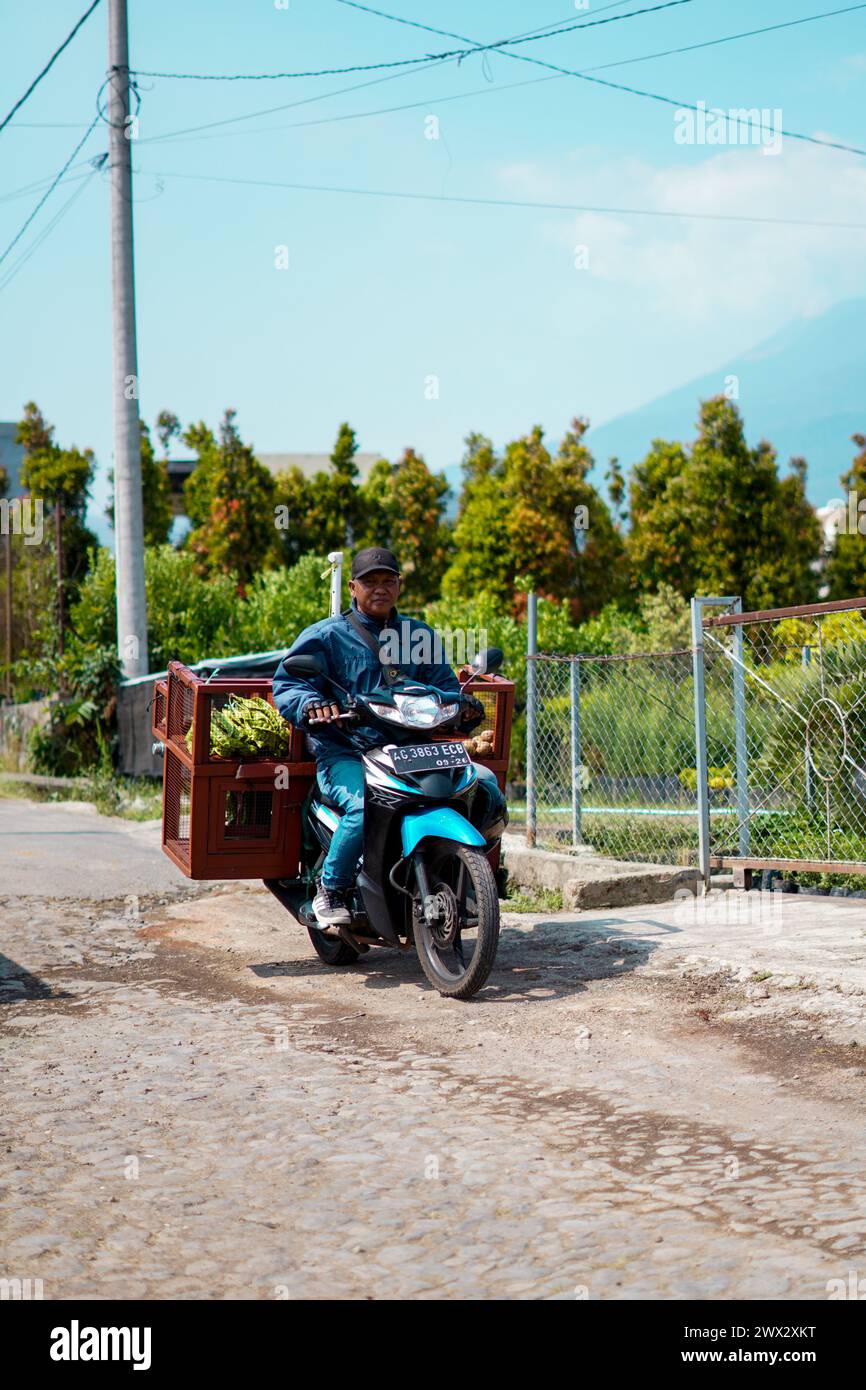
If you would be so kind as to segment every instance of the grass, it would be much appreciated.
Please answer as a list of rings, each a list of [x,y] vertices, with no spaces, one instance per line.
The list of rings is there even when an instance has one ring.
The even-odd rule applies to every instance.
[[[563,910],[563,901],[561,889],[542,888],[522,889],[509,885],[508,894],[504,902],[505,910],[519,913],[542,912],[558,912]]]
[[[25,799],[40,803],[59,803],[71,801],[84,801],[92,803],[101,814],[137,821],[156,819],[162,815],[162,786],[160,782],[147,778],[111,777],[97,772],[82,785],[71,782],[66,786],[40,786],[24,781],[6,780],[0,781],[0,798]]]

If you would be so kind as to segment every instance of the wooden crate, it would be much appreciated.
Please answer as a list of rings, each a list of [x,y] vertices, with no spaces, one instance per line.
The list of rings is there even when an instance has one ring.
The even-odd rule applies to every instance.
[[[185,876],[196,880],[290,878],[299,876],[301,863],[301,809],[315,778],[315,763],[307,756],[302,731],[292,728],[289,756],[283,760],[240,761],[222,758],[210,752],[211,711],[224,705],[232,696],[260,695],[272,703],[271,680],[219,678],[204,681],[179,662],[172,662],[167,677],[155,684],[152,718],[153,732],[164,744],[162,847]],[[493,675],[475,678],[466,689],[484,703],[487,717],[473,734],[492,728],[495,741],[492,757],[475,759],[493,771],[503,792],[508,764],[515,685]],[[498,850],[490,857],[494,869],[498,864]]]
[[[163,822],[162,841],[164,851],[188,878],[199,879],[295,878],[301,870],[301,806],[314,780],[315,764],[306,756],[300,731],[293,728],[289,755],[286,759],[246,762],[218,757],[210,752],[211,711],[224,705],[233,695],[246,696],[257,694],[271,701],[271,680],[215,679],[206,682],[176,661],[169,668],[165,694]],[[154,703],[154,727],[157,721],[158,694]]]

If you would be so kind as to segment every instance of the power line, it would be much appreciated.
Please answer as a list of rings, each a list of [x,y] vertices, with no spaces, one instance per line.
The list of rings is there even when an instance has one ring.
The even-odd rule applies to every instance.
[[[82,194],[99,171],[99,167],[93,167],[88,175],[81,176],[83,180],[51,220],[34,239],[30,245],[14,263],[4,277],[0,281],[0,293],[7,287],[35,252],[43,243]]]
[[[54,52],[46,65],[30,85],[25,93],[15,104],[4,119],[0,123],[0,132],[11,121],[15,113],[26,101],[51,68],[56,60],[69,44],[101,1],[93,0],[93,2],[85,13],[81,17],[62,44]]]
[[[239,132],[225,131],[216,135],[191,135],[189,139],[219,139],[230,138],[235,135],[248,135],[255,136],[270,132],[305,128],[394,113],[464,100],[481,95],[494,94],[533,85],[559,80],[559,74],[551,74],[548,76],[528,79],[511,83],[499,84],[443,96],[437,96],[380,108],[375,108],[267,127],[262,127]],[[187,131],[168,133],[137,141],[139,145],[161,143],[183,142]],[[205,131],[211,128],[207,125],[194,129]],[[341,95],[339,91],[328,95]],[[253,115],[268,114],[267,112],[260,112]]]
[[[133,76],[179,80],[214,81],[271,81],[337,75],[413,66],[434,61],[461,60],[473,54],[500,51],[514,44],[531,42],[554,37],[575,31],[622,21],[692,3],[695,0],[662,0],[662,2],[642,9],[604,18],[578,22],[542,33],[533,32],[508,38],[488,44],[475,44],[472,40],[460,39],[472,47],[400,60],[336,68],[290,72],[246,74],[214,74],[174,73],[131,69]]]
[[[225,176],[143,171],[147,177],[201,181],[217,183],[358,196],[501,207],[574,212],[588,214],[681,218],[690,220],[796,226],[812,228],[866,231],[866,222],[847,222],[813,219],[801,219],[673,210],[665,210],[615,206],[582,205],[561,202],[490,198],[312,184],[240,178]]]
[[[698,43],[643,55],[629,59],[623,59],[581,70],[585,72],[596,72],[662,57],[676,55],[716,46],[739,39],[756,36],[848,13],[866,8],[866,3],[859,3],[844,8],[783,22]],[[345,0],[337,0],[343,4]]]
[[[700,114],[703,110],[698,105],[591,75],[585,70],[568,69],[542,59],[504,49],[499,45],[498,49],[506,56],[518,61],[530,63],[560,74],[645,98],[673,107],[678,110],[688,110]],[[774,137],[780,134],[789,138],[866,157],[866,149],[823,139],[803,133],[781,128],[769,131]],[[437,30],[442,36],[455,38],[462,42],[471,43],[470,39],[453,31]],[[749,120],[747,126],[767,132],[768,128],[760,120],[756,122]],[[851,9],[860,9],[863,5],[855,5]],[[337,0],[337,3],[347,3],[347,0]],[[627,14],[618,18],[629,18]]]
[[[139,144],[168,141],[177,137],[201,132],[237,124],[268,115],[329,99],[334,97],[390,82],[438,67],[445,65],[442,60],[431,60],[427,68],[418,68],[413,71],[400,71],[330,91],[309,96],[302,99],[246,113],[242,115],[221,119],[139,140]],[[612,0],[611,4],[602,8],[615,8],[625,3],[631,3],[631,0]],[[527,83],[516,83],[509,86],[521,86]],[[543,78],[538,81],[549,81],[553,78]],[[499,90],[507,90],[510,88],[500,86]],[[561,25],[562,21],[556,21],[557,25]],[[407,20],[400,22],[414,23]],[[528,31],[533,34],[538,31]],[[453,98],[443,98],[448,101]],[[376,10],[377,14],[384,13]]]
[[[568,74],[564,72],[554,72],[547,76],[514,83],[489,85],[467,92],[429,98],[378,108],[251,130],[243,133],[256,135],[273,131],[303,128],[396,113],[421,107],[468,99],[475,96],[493,94],[540,83],[556,80]],[[866,8],[866,2],[844,8],[718,38],[681,48],[656,52],[579,70],[582,75],[611,68],[717,45],[743,38],[750,37]],[[308,99],[302,103],[292,103],[287,107],[270,108],[244,116],[147,138],[139,144],[166,143],[195,132],[204,131],[236,121],[245,120],[321,99],[359,89],[355,86]],[[337,3],[347,4],[384,18],[391,18],[383,12],[364,5],[355,5],[352,0],[337,0]],[[209,138],[219,139],[236,132],[226,132]],[[417,22],[395,18],[399,22],[416,26]],[[394,80],[392,76],[378,81]],[[427,24],[416,27],[430,28]],[[365,83],[358,86],[374,85]],[[401,73],[394,76],[408,75]]]
[[[74,160],[101,119],[98,113],[64,165],[54,179],[18,232],[0,256],[0,266],[4,262],[35,218],[40,210],[72,164]]]
[[[356,9],[393,22],[432,33],[440,35],[444,32],[424,23],[399,16],[392,15],[364,4],[358,3],[354,0],[337,0],[337,3],[342,3],[351,8]],[[525,37],[534,36],[543,32],[559,28],[564,21],[557,21],[529,31],[519,37]],[[613,0],[610,4],[602,7],[595,12],[600,14],[609,9],[618,8],[625,4],[631,3],[631,0]]]
[[[139,144],[168,140],[177,136],[192,134],[228,125],[238,124],[258,117],[296,108],[323,100],[393,81],[414,74],[402,71],[327,92],[321,93],[280,105],[261,109],[238,116],[226,118],[140,140]],[[429,69],[441,66],[440,62],[430,62]],[[428,69],[417,69],[422,72]]]
[[[50,176],[20,187],[7,193],[0,195],[0,203],[12,201],[29,193],[40,190],[52,181],[52,177]],[[83,174],[65,178],[62,183],[67,184],[87,176]],[[91,160],[87,159],[79,162],[79,165],[73,165],[69,168],[74,168],[91,164]]]

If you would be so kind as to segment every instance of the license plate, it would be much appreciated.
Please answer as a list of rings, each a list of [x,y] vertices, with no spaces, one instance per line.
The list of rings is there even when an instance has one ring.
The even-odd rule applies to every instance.
[[[392,764],[396,772],[413,772],[454,768],[469,765],[470,759],[463,742],[437,742],[418,745],[392,746],[389,750]]]

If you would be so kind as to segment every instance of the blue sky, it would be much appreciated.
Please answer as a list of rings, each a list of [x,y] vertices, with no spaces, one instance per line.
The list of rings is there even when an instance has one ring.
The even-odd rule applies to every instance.
[[[787,140],[776,156],[756,148],[677,144],[673,108],[566,77],[493,53],[422,70],[271,82],[209,83],[143,78],[139,138],[134,145],[141,412],[150,421],[161,407],[215,424],[226,406],[236,407],[241,433],[263,451],[329,449],[342,418],[354,425],[362,448],[394,457],[411,444],[437,469],[457,462],[468,430],[482,430],[501,444],[541,422],[553,443],[577,413],[599,424],[737,356],[790,321],[866,293],[866,232],[450,203],[257,186],[256,181],[604,207],[866,222],[866,158]],[[99,461],[98,502],[111,456],[108,188],[98,173],[5,288],[4,275],[81,183],[60,187],[0,272],[0,419],[16,419],[25,400],[36,398],[65,442],[93,446]],[[454,43],[326,0],[185,0],[130,0],[131,65],[146,71],[245,73],[363,65],[438,52]],[[710,48],[609,68],[598,74],[685,101],[780,110],[787,128],[866,147],[866,8],[857,12]],[[106,7],[101,5],[0,139],[0,252],[41,195],[6,196],[57,172],[90,121],[105,68]],[[523,45],[514,51],[583,70],[833,9],[832,1],[691,0],[674,8]],[[492,0],[381,0],[384,10],[488,42],[542,26],[627,13],[647,3]],[[53,0],[49,7],[4,0],[0,4],[0,106],[4,115],[86,7],[86,0]],[[172,140],[161,136],[291,103],[303,104]],[[98,127],[79,158],[106,150],[105,132]],[[356,114],[409,103],[412,109],[355,118]],[[288,247],[288,270],[275,268],[276,247]]]

